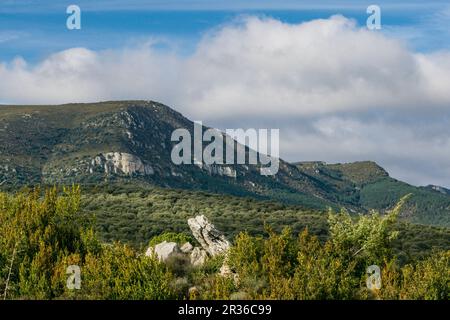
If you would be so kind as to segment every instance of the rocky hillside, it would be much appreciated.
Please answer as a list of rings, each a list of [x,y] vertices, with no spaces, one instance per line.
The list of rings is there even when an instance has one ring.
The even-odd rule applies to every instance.
[[[446,188],[439,186],[433,185],[429,185],[425,187],[426,189],[435,191],[445,195],[450,195],[450,190]]]
[[[404,215],[407,219],[421,223],[449,225],[450,195],[427,188],[417,188],[390,178],[387,172],[373,162],[328,165],[320,162],[290,164],[280,160],[280,171],[274,176],[261,176],[258,165],[176,165],[172,163],[170,155],[175,142],[171,142],[171,134],[177,128],[187,128],[193,136],[193,123],[174,110],[157,102],[147,101],[122,101],[85,104],[71,104],[55,106],[0,106],[0,187],[9,191],[25,185],[78,183],[89,186],[119,183],[134,183],[138,189],[140,185],[156,185],[169,188],[190,189],[275,200],[318,209],[345,207],[354,212],[389,208],[402,196],[408,193],[414,194]]]
[[[411,222],[446,226],[450,226],[450,193],[444,192],[445,188],[439,187],[416,187],[392,178],[383,168],[373,162],[367,161],[343,164],[328,164],[321,162],[301,162],[294,165],[311,178],[323,184],[326,189],[333,193],[340,203],[345,203],[359,208],[372,209],[383,211],[393,206],[399,198],[407,194],[412,194],[402,213],[403,217]]]

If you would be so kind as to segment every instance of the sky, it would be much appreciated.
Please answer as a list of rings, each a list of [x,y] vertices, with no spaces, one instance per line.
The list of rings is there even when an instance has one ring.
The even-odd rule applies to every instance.
[[[450,3],[446,1],[344,1],[200,0],[194,1],[98,0],[0,0],[0,104],[37,104],[132,99],[155,100],[171,106],[189,118],[217,128],[280,128],[281,158],[290,161],[320,160],[332,163],[372,160],[380,164],[395,178],[417,185],[433,184],[450,187]],[[381,30],[370,30],[365,26],[368,15],[365,8],[376,3],[381,9]],[[81,8],[81,30],[68,30],[66,7],[73,3]]]

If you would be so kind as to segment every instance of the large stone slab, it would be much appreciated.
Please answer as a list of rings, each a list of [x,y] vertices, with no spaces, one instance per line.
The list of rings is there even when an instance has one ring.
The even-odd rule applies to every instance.
[[[204,215],[200,215],[190,219],[188,219],[188,224],[191,230],[193,235],[203,248],[210,256],[214,256],[228,252],[230,245],[229,241],[225,238],[224,234],[217,230],[212,223],[210,223]]]

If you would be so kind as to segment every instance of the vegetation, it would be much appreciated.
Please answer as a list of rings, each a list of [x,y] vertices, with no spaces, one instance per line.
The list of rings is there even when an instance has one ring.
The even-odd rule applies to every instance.
[[[202,192],[159,188],[142,188],[138,191],[126,185],[119,187],[115,185],[109,188],[89,189],[82,197],[82,215],[89,219],[95,216],[95,226],[101,240],[105,242],[120,241],[140,250],[148,244],[149,239],[167,232],[182,234],[186,237],[190,237],[190,231],[186,222],[188,218],[202,213],[206,216],[230,239],[234,239],[239,233],[244,231],[253,236],[265,234],[264,225],[270,225],[274,231],[279,233],[286,227],[290,228],[294,236],[298,236],[306,227],[311,235],[315,235],[322,243],[329,238],[329,229],[326,211],[315,211],[298,206],[288,205],[267,201],[260,201],[250,198],[210,194]],[[395,228],[399,233],[398,239],[394,240],[392,246],[400,262],[404,264],[417,259],[422,259],[430,255],[433,249],[446,250],[450,249],[450,229],[413,224],[400,220],[395,223]],[[409,198],[405,205],[409,203]]]
[[[370,213],[356,218],[345,211],[328,213],[325,223],[327,231],[322,240],[311,232],[307,227],[297,234],[287,227],[277,231],[283,225],[271,226],[271,210],[280,214],[288,212],[285,217],[300,220],[305,216],[324,217],[317,214],[297,211],[277,204],[263,212],[262,207],[269,207],[268,202],[258,206],[256,201],[240,202],[241,198],[226,198],[224,202],[232,203],[223,213],[242,205],[254,219],[258,209],[266,221],[263,233],[256,230],[238,232],[228,255],[212,258],[202,267],[195,268],[179,261],[164,263],[143,255],[141,250],[119,242],[106,243],[99,240],[90,220],[86,218],[86,212],[80,214],[81,196],[79,187],[65,188],[60,194],[54,187],[43,194],[38,190],[26,190],[13,195],[0,193],[0,288],[6,299],[235,299],[449,299],[450,251],[448,247],[432,252],[420,259],[416,258],[402,265],[397,258],[395,244],[400,238],[397,221],[400,205],[387,214]],[[81,290],[70,290],[67,286],[67,268],[73,265],[81,267]],[[381,289],[367,289],[367,267],[371,265],[381,266]],[[173,239],[181,242],[187,239],[188,234],[165,233],[152,240]],[[180,212],[190,215],[189,204],[175,203],[175,215]],[[224,262],[235,272],[226,277],[217,274]],[[206,206],[218,199],[202,195]],[[142,200],[152,195],[157,199],[164,195],[143,194]],[[174,213],[170,210],[162,215],[163,219]],[[121,199],[121,203],[133,203],[132,201]],[[163,220],[167,228],[171,224]],[[173,196],[166,195],[169,202]],[[97,193],[97,197],[108,196]]]
[[[268,238],[253,237],[246,233],[242,233],[237,237],[228,257],[228,263],[238,276],[226,278],[217,275],[207,284],[203,298],[224,299],[242,298],[249,299],[448,299],[450,292],[450,251],[435,252],[426,260],[407,265],[402,268],[398,266],[390,244],[399,234],[391,229],[398,215],[400,205],[391,212],[384,216],[373,213],[354,221],[348,213],[329,214],[330,232],[330,239],[322,244],[316,237],[309,234],[308,230],[304,230],[298,237],[294,237],[287,227],[281,234],[275,233],[271,228],[267,227]],[[366,270],[369,265],[381,265],[381,287],[375,289],[366,287],[367,274]]]
[[[148,246],[154,246],[165,241],[168,242],[174,242],[180,245],[182,245],[186,243],[187,242],[191,242],[192,244],[193,240],[192,237],[182,233],[166,232],[152,238],[149,243]]]
[[[416,187],[389,177],[388,173],[374,162],[363,161],[354,163],[338,164],[327,164],[320,162],[313,162],[297,163],[296,166],[302,171],[325,186],[330,197],[334,197],[338,202],[358,209],[386,211],[394,206],[398,200],[408,194],[412,194],[403,208],[400,217],[403,220],[411,222],[430,225],[450,227],[450,196],[425,187]]]
[[[116,195],[126,189],[139,193],[142,189],[148,190],[155,186],[247,197],[315,210],[327,210],[329,206],[336,210],[345,207],[351,212],[368,212],[373,209],[383,212],[392,208],[399,199],[407,194],[412,194],[400,217],[403,221],[450,228],[450,195],[428,188],[412,186],[389,177],[388,173],[374,162],[365,161],[345,164],[327,164],[320,162],[307,162],[292,164],[281,161],[279,173],[272,177],[261,176],[257,165],[231,165],[237,177],[224,176],[194,165],[175,165],[171,160],[171,152],[175,142],[170,140],[174,129],[185,128],[192,133],[194,124],[179,113],[164,105],[151,101],[110,101],[101,103],[71,104],[56,106],[1,106],[0,111],[1,126],[0,131],[0,190],[14,192],[26,185],[81,184],[85,188],[107,190]],[[136,161],[146,166],[147,170],[129,171],[126,163],[105,160],[105,154],[130,154]],[[163,231],[146,228],[138,232],[133,242],[143,243]],[[94,197],[91,201],[86,193],[85,200],[92,205],[101,206]],[[304,226],[293,227],[294,233],[302,230]],[[126,238],[124,233],[116,235],[120,239]],[[105,230],[102,235],[115,233]],[[126,229],[125,224],[118,229]],[[128,238],[130,230],[125,232]]]
[[[388,239],[388,233],[377,232],[379,245],[371,247],[371,239],[361,245],[360,250],[366,245],[370,250],[352,251],[359,247],[347,242],[347,236],[341,237],[340,230],[333,239],[323,244],[305,230],[297,239],[287,229],[279,235],[269,230],[269,238],[252,237],[245,233],[238,236],[231,251],[229,262],[239,276],[238,280],[215,275],[205,286],[203,298],[224,299],[242,298],[249,299],[411,299],[440,299],[447,300],[450,296],[450,278],[449,273],[450,251],[436,252],[425,260],[401,267],[396,264],[395,260],[388,252],[388,248],[382,246],[383,241]],[[378,264],[381,269],[381,289],[369,289],[366,285],[367,278],[366,267],[372,264]],[[357,222],[356,229],[367,229],[366,222]],[[383,224],[383,219],[373,217],[378,221]]]
[[[406,194],[412,194],[412,196],[402,211],[402,218],[411,222],[450,227],[450,216],[448,212],[450,207],[449,196],[435,191],[431,191],[425,188],[417,188],[391,178],[384,178],[363,187],[361,190],[360,202],[365,207],[380,210],[390,207],[400,198]]]
[[[150,258],[142,256],[127,246],[117,243],[111,246],[101,244],[96,238],[91,228],[85,224],[78,213],[80,200],[80,189],[75,188],[63,190],[65,194],[58,196],[56,188],[47,191],[42,199],[39,190],[23,192],[15,196],[0,193],[0,287],[5,298],[12,299],[44,299],[67,298],[108,299],[167,299],[173,297],[170,289],[171,275],[165,266]],[[82,291],[75,293],[67,290],[66,284],[67,278],[66,270],[69,265],[79,265],[83,273]]]

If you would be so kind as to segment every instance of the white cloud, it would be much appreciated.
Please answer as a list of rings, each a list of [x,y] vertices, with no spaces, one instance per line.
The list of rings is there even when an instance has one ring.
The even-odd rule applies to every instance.
[[[6,31],[2,30],[4,31],[0,31],[0,44],[13,40],[15,40],[19,38],[25,34],[23,32],[11,31]]]
[[[56,103],[124,99],[153,99],[171,105],[191,118],[214,124],[232,125],[236,119],[259,119],[271,122],[289,135],[282,153],[293,159],[315,159],[333,161],[347,161],[367,159],[378,160],[403,178],[408,175],[399,168],[409,168],[401,162],[409,163],[418,172],[411,172],[409,181],[416,183],[432,183],[450,181],[450,171],[448,164],[450,146],[449,129],[443,124],[450,108],[450,53],[418,54],[410,51],[398,41],[381,34],[357,27],[353,21],[340,16],[294,25],[271,19],[251,18],[222,27],[205,36],[193,54],[187,57],[155,49],[151,44],[137,48],[96,52],[83,48],[75,48],[54,54],[37,65],[31,66],[20,58],[0,64],[0,96],[5,103]],[[428,171],[416,159],[430,163],[433,168],[443,167],[444,175]],[[297,121],[309,124],[301,132],[292,124]],[[423,127],[423,138],[414,134],[418,123]],[[387,114],[384,118],[371,119],[371,114]],[[424,115],[435,115],[427,122],[420,121]],[[413,121],[407,124],[401,120],[405,115]],[[441,133],[431,128],[443,128]]]
[[[300,116],[349,111],[359,112],[374,108],[421,108],[425,106],[441,108],[450,102],[450,91],[445,89],[450,81],[450,54],[419,55],[409,52],[398,42],[380,34],[356,27],[353,21],[340,16],[335,16],[326,20],[318,20],[296,25],[287,24],[271,19],[248,18],[245,22],[227,26],[205,37],[192,56],[182,57],[153,49],[151,45],[119,51],[94,52],[83,48],[70,49],[51,56],[37,66],[31,67],[14,62],[1,65],[0,79],[9,79],[0,83],[0,92],[4,100],[15,102],[63,102],[135,97],[156,98],[176,104],[194,115],[209,118],[261,113],[267,116]]]
[[[196,55],[189,63],[194,92],[188,101],[197,107],[198,112],[213,108],[215,115],[222,117],[244,112],[249,114],[263,112],[268,116],[283,115],[290,117],[347,111],[359,112],[374,108],[403,108],[409,110],[415,108],[447,106],[450,101],[450,91],[445,88],[450,82],[449,55],[417,55],[406,50],[400,43],[368,30],[355,28],[354,22],[339,16],[326,20],[318,20],[298,25],[289,25],[273,20],[251,19],[243,26],[225,28],[202,42]]]

